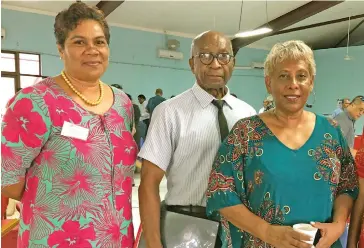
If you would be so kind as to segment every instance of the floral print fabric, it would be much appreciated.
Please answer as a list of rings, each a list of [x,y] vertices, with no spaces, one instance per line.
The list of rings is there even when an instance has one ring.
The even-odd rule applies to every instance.
[[[25,179],[25,189],[22,199],[22,209],[18,241],[18,248],[33,247],[73,247],[132,248],[134,240],[131,203],[132,179],[137,152],[137,146],[133,139],[131,132],[133,124],[133,106],[129,99],[123,92],[113,88],[114,96],[113,106],[103,115],[96,115],[86,110],[72,100],[52,79],[48,78],[32,87],[21,90],[10,102],[2,124],[1,150],[2,156],[2,186],[13,185]],[[62,128],[65,121],[90,130],[86,141],[61,135]]]

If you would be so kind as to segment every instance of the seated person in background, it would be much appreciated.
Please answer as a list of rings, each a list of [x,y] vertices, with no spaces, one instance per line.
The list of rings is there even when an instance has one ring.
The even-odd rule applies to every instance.
[[[350,104],[350,99],[348,98],[344,98],[340,100],[340,104],[338,108],[332,113],[332,118],[334,118],[339,114],[343,112],[343,110],[345,110]]]
[[[364,113],[364,96],[356,96],[347,108],[341,113],[337,115],[334,119],[338,123],[349,146],[353,155],[354,157],[356,152],[353,148],[354,146],[355,133],[355,129],[354,128],[356,120],[358,120]]]
[[[364,236],[364,227],[363,223],[364,215],[364,128],[363,130],[363,134],[360,148],[357,153],[355,159],[358,172],[359,180],[359,185],[360,189],[358,198],[355,203],[351,217],[351,220],[349,230],[349,234],[347,248],[355,248],[359,247],[360,248],[364,247],[364,242],[363,244]],[[359,241],[359,245],[357,245]]]
[[[282,44],[276,44],[269,53],[265,62],[265,81],[267,90],[274,98],[275,108],[256,116],[246,118],[238,121],[220,148],[211,172],[207,194],[207,213],[210,218],[220,220],[222,225],[220,236],[224,247],[292,247],[309,248],[313,245],[304,242],[310,240],[309,236],[294,231],[292,225],[300,223],[310,223],[320,230],[316,248],[342,248],[338,240],[343,232],[354,201],[358,193],[358,184],[355,165],[348,146],[339,128],[326,118],[304,110],[308,98],[313,89],[316,70],[313,52],[307,45],[300,41],[288,41]]]

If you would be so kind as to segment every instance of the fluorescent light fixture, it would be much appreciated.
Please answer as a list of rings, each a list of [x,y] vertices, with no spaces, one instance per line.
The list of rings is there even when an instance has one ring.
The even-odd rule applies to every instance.
[[[262,27],[264,28],[261,28],[254,30],[242,32],[236,34],[235,37],[241,37],[241,38],[254,36],[268,33],[274,31],[271,29],[266,27]]]

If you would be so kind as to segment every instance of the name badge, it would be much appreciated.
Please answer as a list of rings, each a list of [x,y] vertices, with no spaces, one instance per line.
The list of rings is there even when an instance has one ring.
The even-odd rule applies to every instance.
[[[87,140],[89,132],[89,129],[76,125],[66,121],[64,121],[64,122],[61,133],[62,136],[70,137],[78,139],[85,141]]]

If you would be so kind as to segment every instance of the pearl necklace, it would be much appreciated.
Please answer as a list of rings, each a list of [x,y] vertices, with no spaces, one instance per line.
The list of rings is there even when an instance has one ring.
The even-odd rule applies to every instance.
[[[96,106],[100,104],[103,98],[104,94],[103,87],[102,88],[102,83],[103,82],[99,81],[100,92],[100,95],[97,101],[91,101],[87,99],[86,98],[86,97],[81,94],[73,85],[67,77],[64,72],[63,70],[61,73],[61,74],[63,78],[72,91],[79,97],[87,104],[91,106]]]

